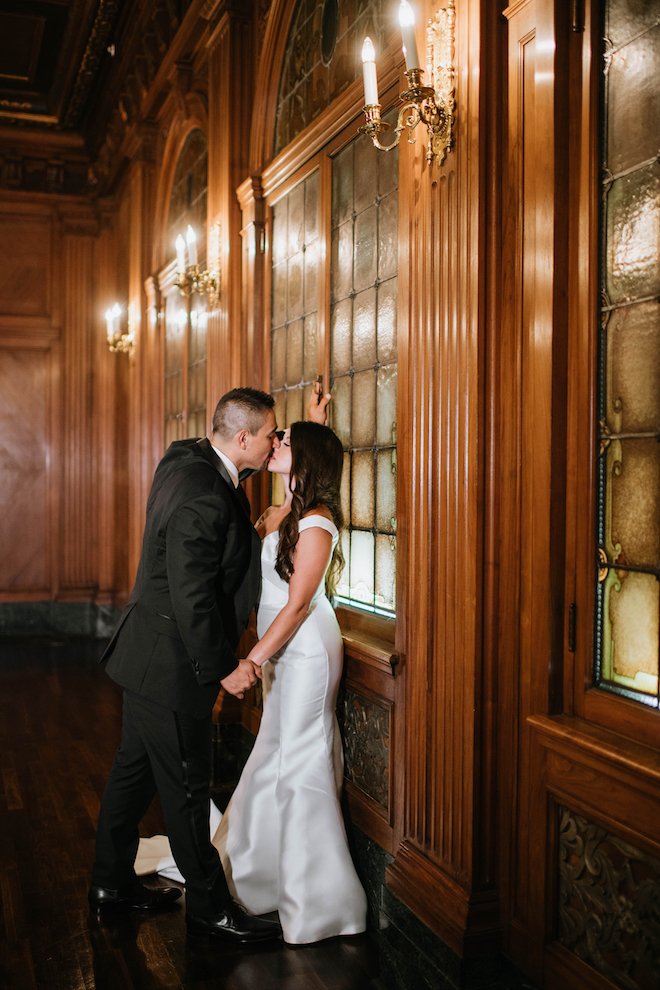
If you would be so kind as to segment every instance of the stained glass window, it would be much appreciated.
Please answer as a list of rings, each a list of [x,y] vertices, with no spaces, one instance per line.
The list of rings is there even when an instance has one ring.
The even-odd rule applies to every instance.
[[[395,610],[396,535],[397,341],[398,190],[398,152],[376,153],[365,136],[358,136],[332,160],[331,330],[332,424],[345,448],[342,500],[347,529],[342,539],[346,564],[337,589],[339,600],[389,614]]]
[[[379,52],[387,34],[391,29],[392,5],[382,0],[300,0],[295,11],[287,42],[279,87],[274,145],[274,155],[278,153],[324,110],[362,72],[361,47],[365,36],[369,35]]]
[[[598,685],[657,708],[660,641],[660,259],[660,26],[654,6],[611,0],[605,4],[602,104],[603,192],[601,218],[601,324],[599,346],[598,385],[599,419],[597,603],[595,680]]]
[[[206,435],[206,341],[207,309],[205,297],[195,294],[189,299],[183,298],[171,281],[163,288],[165,321],[164,340],[165,381],[164,389],[165,441],[167,445],[174,440]],[[171,258],[175,253],[175,241],[178,234],[185,235],[189,223],[195,230],[200,261],[204,261],[206,238],[207,178],[207,144],[203,132],[197,129],[188,136],[180,154],[174,178],[169,208],[166,246]]]

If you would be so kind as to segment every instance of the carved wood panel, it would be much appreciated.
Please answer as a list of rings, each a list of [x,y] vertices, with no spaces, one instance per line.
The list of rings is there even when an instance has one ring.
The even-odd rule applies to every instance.
[[[49,474],[50,458],[49,440],[52,423],[52,373],[50,355],[47,349],[28,347],[4,347],[0,341],[0,518],[2,522],[2,552],[0,556],[0,600],[36,593],[48,598],[51,588],[49,557],[51,531],[49,514],[50,504]]]
[[[49,216],[13,213],[0,215],[0,312],[4,315],[24,317],[49,317],[51,313],[51,249],[52,223]]]

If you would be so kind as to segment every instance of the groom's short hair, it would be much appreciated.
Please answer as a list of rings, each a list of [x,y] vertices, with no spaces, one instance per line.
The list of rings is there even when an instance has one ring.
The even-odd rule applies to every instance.
[[[231,440],[240,430],[247,429],[253,435],[259,432],[262,427],[267,413],[274,407],[274,399],[270,394],[253,388],[245,387],[231,390],[222,397],[216,407],[213,418],[213,433],[225,442]]]

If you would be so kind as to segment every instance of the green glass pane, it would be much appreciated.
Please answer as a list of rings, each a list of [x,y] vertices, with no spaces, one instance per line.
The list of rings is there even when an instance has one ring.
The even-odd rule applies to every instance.
[[[345,452],[341,483],[341,503],[345,526],[350,523],[350,504],[351,482],[351,455]]]
[[[283,391],[273,391],[274,405],[274,412],[278,429],[284,429],[286,422],[286,393]]]
[[[303,393],[302,389],[292,389],[287,391],[286,412],[286,427],[288,427],[294,422],[300,421],[304,419],[303,408]]]
[[[287,258],[287,228],[288,202],[286,198],[273,205],[272,258],[273,264],[278,264]]]
[[[616,47],[630,41],[655,24],[658,18],[657,5],[651,0],[612,0],[604,5],[605,11],[605,24],[604,33],[606,38]]]
[[[296,254],[302,250],[304,239],[305,205],[304,194],[305,196],[304,183],[300,183],[289,194],[287,198],[289,202],[288,215],[288,229],[287,252],[289,257]]]

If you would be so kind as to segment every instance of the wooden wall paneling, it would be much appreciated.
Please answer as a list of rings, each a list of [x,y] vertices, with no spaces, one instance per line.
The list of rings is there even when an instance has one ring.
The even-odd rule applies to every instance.
[[[568,234],[568,126],[554,129],[559,107],[567,114],[567,61],[568,15],[546,0],[531,0],[508,7],[508,148],[503,205],[504,255],[504,288],[499,392],[501,508],[500,521],[501,582],[499,619],[501,750],[499,766],[502,780],[500,818],[513,824],[503,839],[503,885],[508,950],[537,980],[542,978],[543,943],[552,905],[542,836],[550,849],[555,837],[544,828],[548,802],[539,770],[539,749],[527,719],[536,714],[560,710],[563,662],[566,464],[566,390]]]
[[[230,389],[247,384],[262,385],[258,379],[259,367],[253,369],[248,362],[249,337],[242,308],[243,296],[241,279],[243,263],[241,211],[236,191],[247,175],[249,134],[245,124],[251,118],[252,90],[252,26],[248,13],[236,9],[224,9],[217,24],[213,26],[208,43],[209,59],[209,150],[208,229],[219,223],[220,261],[220,294],[215,311],[210,314],[208,326],[208,410],[210,418],[219,398]]]
[[[0,556],[0,601],[44,600],[51,597],[57,586],[57,576],[52,569],[55,557],[54,546],[57,540],[57,490],[56,479],[57,459],[54,448],[59,438],[56,400],[58,367],[53,352],[58,342],[9,337],[0,333],[0,469],[2,480],[0,487],[0,510],[3,552]]]
[[[119,298],[115,260],[116,242],[111,210],[104,210],[101,216],[101,227],[95,253],[96,291],[93,318],[96,378],[94,391],[95,447],[97,453],[96,502],[98,517],[98,571],[96,600],[98,604],[113,604],[115,599],[115,534],[116,481],[115,476],[115,453],[116,421],[115,416],[116,390],[115,372],[117,356],[109,352],[104,314]]]
[[[98,519],[95,501],[97,478],[97,450],[94,426],[94,398],[97,326],[95,318],[95,231],[86,234],[75,218],[63,218],[62,245],[63,305],[63,350],[62,457],[62,559],[59,598],[70,600],[91,600],[96,590],[98,560],[97,553]]]
[[[411,488],[406,494],[411,521],[406,557],[406,756],[405,839],[387,873],[387,885],[463,958],[493,953],[498,939],[497,899],[493,884],[492,843],[487,834],[493,823],[476,826],[476,814],[489,803],[482,791],[483,781],[492,781],[493,771],[483,772],[493,752],[476,748],[484,743],[481,721],[493,700],[484,696],[481,647],[483,434],[483,250],[482,139],[480,72],[481,6],[469,0],[457,8],[457,124],[455,148],[442,167],[429,173],[420,142],[413,151],[402,145],[400,181],[400,241],[409,251],[405,270],[400,263],[400,297],[405,308],[400,324],[408,345],[403,367],[409,395],[399,434],[407,440],[398,457]]]
[[[156,130],[154,125],[143,124],[131,166],[128,186],[130,198],[130,224],[128,234],[129,271],[128,276],[128,330],[135,333],[135,354],[132,360],[120,355],[120,360],[129,361],[129,422],[128,426],[129,460],[129,585],[133,584],[140,556],[147,498],[155,469],[162,452],[158,444],[159,434],[153,397],[159,395],[156,379],[159,370],[154,357],[156,350],[155,336],[156,330],[149,319],[144,283],[150,272],[154,223],[155,177],[155,146]]]

